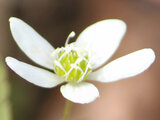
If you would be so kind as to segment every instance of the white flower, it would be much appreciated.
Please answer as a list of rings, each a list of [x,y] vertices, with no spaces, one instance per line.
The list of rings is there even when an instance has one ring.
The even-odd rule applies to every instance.
[[[10,23],[10,27],[13,37],[17,44],[24,53],[33,61],[41,66],[54,71],[56,73],[37,67],[33,66],[15,59],[11,57],[7,57],[6,60],[7,65],[20,76],[26,80],[36,85],[47,88],[51,88],[56,86],[62,83],[66,83],[59,88],[63,96],[73,102],[78,103],[89,103],[95,100],[99,95],[98,89],[92,84],[85,81],[86,79],[91,80],[103,82],[113,82],[122,79],[134,76],[144,71],[153,63],[155,59],[155,55],[152,49],[149,48],[140,50],[137,51],[117,59],[107,64],[103,67],[97,70],[101,66],[105,64],[108,59],[112,56],[117,49],[124,34],[126,30],[126,25],[123,21],[116,19],[104,20],[96,23],[88,27],[79,35],[77,39],[74,43],[68,44],[69,39],[75,35],[72,31],[66,42],[65,47],[55,49],[41,36],[32,28],[24,22],[17,18],[13,17],[9,19]]]

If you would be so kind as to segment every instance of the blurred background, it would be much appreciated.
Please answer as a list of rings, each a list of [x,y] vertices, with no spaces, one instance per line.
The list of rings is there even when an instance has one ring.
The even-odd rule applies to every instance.
[[[62,115],[65,101],[61,94],[58,87],[51,89],[44,89],[33,85],[20,78],[4,65],[4,58],[7,56],[11,56],[23,61],[36,65],[31,61],[29,60],[17,46],[12,37],[9,28],[8,19],[12,16],[20,18],[30,25],[44,37],[55,47],[59,47],[63,46],[69,33],[74,30],[77,35],[85,28],[89,25],[104,19],[117,18],[121,19],[126,22],[128,26],[126,34],[118,50],[114,55],[111,60],[134,51],[144,48],[152,48],[155,52],[157,57],[155,63],[146,71],[138,76],[112,83],[108,83],[104,84],[95,82],[100,92],[101,97],[92,103],[84,105],[74,104],[68,120],[160,120],[160,73],[159,75],[160,67],[160,0],[33,0],[0,0],[0,65],[2,65],[0,74],[6,77],[0,77],[0,83],[0,95],[5,96],[2,102],[0,100],[0,120],[60,120]],[[8,105],[2,109],[5,102]],[[5,118],[2,114],[7,114]],[[5,80],[7,84],[3,84]],[[7,107],[6,113],[4,112]],[[7,88],[7,92],[5,92]]]

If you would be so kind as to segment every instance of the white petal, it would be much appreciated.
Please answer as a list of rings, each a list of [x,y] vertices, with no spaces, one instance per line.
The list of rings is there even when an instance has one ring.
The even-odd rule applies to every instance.
[[[91,64],[96,68],[102,65],[103,64],[111,57],[118,47],[123,36],[124,36],[126,29],[126,25],[123,21],[116,19],[110,19],[108,20],[104,20],[96,23],[86,28],[79,36],[76,42],[75,43],[76,45],[85,49],[89,51],[91,55]]]
[[[98,89],[92,84],[91,83],[83,82],[82,83],[74,84],[69,83],[65,85],[61,86],[60,90],[62,94],[65,98],[70,100],[71,101],[75,103],[79,103],[83,104],[85,103],[89,103],[95,100],[99,95]]]
[[[14,39],[22,51],[32,60],[38,64],[47,68],[52,69],[53,69],[52,59],[51,54],[54,50],[54,48],[41,36],[31,27],[27,24],[21,20],[17,18],[13,17],[12,17],[9,19],[10,23],[10,27],[12,35]]]
[[[23,62],[19,61],[14,58],[10,57],[7,57],[6,60],[7,65],[16,73],[23,78],[28,81],[38,86],[48,88],[54,87],[61,83],[62,83],[63,80],[53,73],[43,69],[33,66]]]
[[[107,65],[95,72],[91,73],[88,79],[103,82],[113,82],[122,79],[134,76],[138,74],[139,74],[144,71],[154,62],[155,58],[155,54],[153,50],[151,49],[143,49],[129,54],[113,61]]]

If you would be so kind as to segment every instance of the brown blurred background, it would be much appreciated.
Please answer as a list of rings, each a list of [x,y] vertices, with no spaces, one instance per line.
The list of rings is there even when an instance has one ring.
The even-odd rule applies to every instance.
[[[56,47],[63,46],[67,36],[73,29],[78,34],[86,27],[91,24],[100,20],[114,18],[118,18],[123,20],[128,24],[128,29],[126,34],[117,53],[111,58],[113,59],[137,50],[144,48],[152,48],[155,52],[157,57],[155,63],[145,72],[138,76],[113,83],[105,84],[95,82],[100,92],[101,97],[92,103],[84,105],[74,104],[70,116],[69,120],[160,120],[160,73],[159,75],[160,67],[160,0],[33,0],[0,0],[0,53],[1,57],[12,56],[23,61],[33,64],[20,50],[15,43],[10,33],[8,22],[9,17],[14,16],[22,19],[34,28],[52,44]],[[46,89],[40,88],[29,83],[17,76],[9,70],[7,71],[11,74],[9,78],[11,86],[11,101],[13,113],[13,120],[60,120],[63,112],[64,103],[65,101],[59,91],[59,87],[51,89]]]

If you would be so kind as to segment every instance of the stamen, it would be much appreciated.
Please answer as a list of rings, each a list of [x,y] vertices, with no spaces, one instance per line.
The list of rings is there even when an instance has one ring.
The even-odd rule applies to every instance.
[[[90,64],[89,57],[86,51],[75,46],[71,44],[68,44],[69,39],[72,37],[74,37],[75,33],[73,32],[72,32],[67,39],[66,45],[68,46],[56,49],[54,54],[53,54],[55,57],[55,59],[53,63],[55,69],[54,69],[56,74],[62,77],[68,82],[81,82],[87,79],[88,75],[92,70]]]
[[[68,44],[70,39],[74,37],[76,35],[74,31],[72,31],[68,36],[66,42],[65,41],[65,46],[69,45]]]

